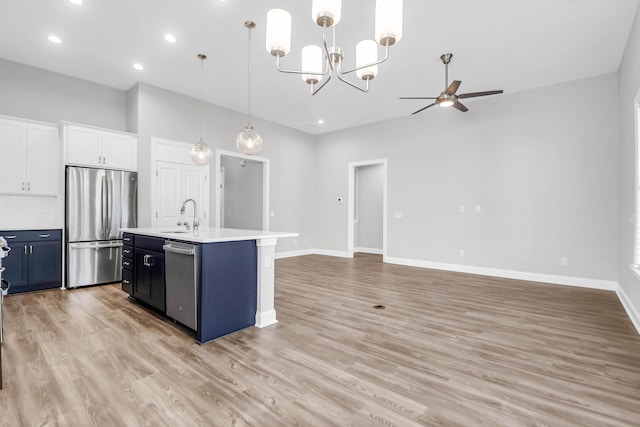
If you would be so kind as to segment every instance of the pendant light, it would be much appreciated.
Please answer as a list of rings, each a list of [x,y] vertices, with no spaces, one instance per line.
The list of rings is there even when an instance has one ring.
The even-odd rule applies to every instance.
[[[236,139],[236,146],[239,151],[245,154],[250,155],[259,153],[263,147],[263,138],[255,130],[252,125],[251,94],[251,30],[255,27],[255,23],[252,21],[246,21],[244,24],[249,31],[248,44],[248,108],[249,119],[248,124],[238,135]]]
[[[196,142],[190,151],[190,156],[193,162],[198,165],[205,165],[209,163],[213,155],[212,151],[204,142],[202,138],[203,105],[204,79],[203,63],[207,56],[201,53],[197,55],[201,62],[201,83],[200,106],[200,137],[197,143]]]

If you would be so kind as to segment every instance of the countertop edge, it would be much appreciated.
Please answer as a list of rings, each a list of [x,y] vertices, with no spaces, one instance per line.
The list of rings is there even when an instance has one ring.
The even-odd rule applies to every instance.
[[[221,228],[209,228],[204,230],[176,233],[176,231],[184,231],[179,229],[173,229],[169,227],[160,229],[149,227],[151,228],[121,228],[120,231],[128,233],[188,242],[199,243],[216,243],[236,241],[274,239],[300,236],[298,233],[290,232],[279,232],[255,230],[245,230]]]

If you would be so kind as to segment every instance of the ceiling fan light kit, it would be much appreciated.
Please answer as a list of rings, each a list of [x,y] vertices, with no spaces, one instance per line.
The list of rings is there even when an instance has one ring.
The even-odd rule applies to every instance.
[[[498,90],[488,91],[469,93],[457,95],[456,93],[462,81],[454,80],[450,85],[448,82],[448,66],[453,56],[451,53],[446,53],[439,56],[445,67],[445,89],[438,97],[401,97],[398,99],[418,99],[423,100],[427,99],[435,101],[434,102],[412,113],[414,115],[423,111],[435,105],[438,105],[442,107],[452,107],[462,112],[467,112],[468,108],[458,100],[468,98],[499,94],[503,93],[503,90]]]
[[[276,67],[279,72],[301,75],[302,80],[310,86],[312,96],[317,93],[335,76],[344,83],[363,92],[368,92],[370,81],[378,74],[378,66],[389,58],[389,47],[401,40],[402,31],[403,0],[376,0],[375,35],[376,41],[370,40],[361,41],[356,47],[355,68],[343,70],[342,65],[344,58],[343,50],[336,44],[336,25],[341,21],[341,0],[313,0],[311,17],[314,23],[322,27],[322,38],[320,46],[314,45],[306,46],[302,49],[301,70],[286,69],[281,67],[281,59],[291,51],[291,15],[284,9],[272,9],[267,13],[266,46],[267,51],[276,58]],[[345,79],[345,75],[355,72],[358,78],[364,81],[364,88]],[[383,59],[378,59],[377,43],[384,47],[385,53]],[[327,32],[331,29],[330,42]]]

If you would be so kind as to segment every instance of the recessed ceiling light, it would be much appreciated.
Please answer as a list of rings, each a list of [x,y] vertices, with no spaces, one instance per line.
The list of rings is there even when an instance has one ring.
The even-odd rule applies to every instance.
[[[169,43],[176,43],[177,40],[176,39],[174,35],[170,34],[166,34],[164,37],[164,40]]]
[[[49,35],[48,38],[49,41],[56,44],[61,44],[62,41],[61,40],[58,36],[53,35]]]
[[[69,0],[70,2],[74,4],[79,5],[83,4],[83,0]]]
[[[144,70],[144,68],[142,64],[136,63],[134,65],[133,63],[133,68],[140,71]]]
[[[321,125],[325,123],[323,119],[319,119],[318,121],[317,119],[317,123]]]

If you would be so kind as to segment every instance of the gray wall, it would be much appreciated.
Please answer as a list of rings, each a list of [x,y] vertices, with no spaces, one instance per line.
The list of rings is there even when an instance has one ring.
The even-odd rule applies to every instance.
[[[337,196],[347,196],[347,164],[351,162],[388,157],[388,256],[409,259],[538,273],[617,280],[618,162],[618,110],[616,102],[604,102],[617,92],[617,74],[612,74],[529,91],[468,101],[469,112],[464,114],[452,109],[434,108],[417,115],[324,135],[318,138],[316,165],[319,175],[316,185],[317,221],[316,248],[345,252],[347,248],[347,204],[335,203]],[[561,256],[569,259],[569,266],[560,266]],[[402,212],[403,219],[393,219],[393,212]],[[409,112],[414,108],[406,104],[397,104]],[[481,213],[475,213],[475,205],[481,206]],[[460,204],[465,206],[465,213],[459,213]],[[459,255],[459,249],[465,249],[465,257]]]
[[[620,196],[618,222],[619,226],[618,266],[619,282],[634,306],[636,311],[640,313],[640,281],[631,271],[628,266],[633,262],[633,246],[634,226],[633,221],[635,206],[635,161],[636,157],[635,140],[636,136],[634,99],[640,95],[640,11],[639,9],[625,52],[619,72],[619,107],[620,129],[619,174]]]
[[[270,159],[271,174],[270,185],[270,209],[275,214],[270,219],[270,229],[276,231],[291,231],[301,233],[298,239],[282,239],[277,246],[277,252],[292,251],[315,247],[311,237],[314,222],[313,207],[314,193],[308,190],[316,180],[313,158],[314,152],[314,136],[266,121],[254,120],[254,127],[264,137],[265,145],[259,156]],[[140,226],[149,226],[151,222],[150,197],[151,182],[150,173],[150,137],[156,137],[188,142],[197,140],[199,131],[199,100],[141,83],[133,90],[137,90],[139,149],[139,216]],[[203,129],[203,140],[214,150],[236,151],[235,138],[246,124],[247,115],[205,103]],[[210,212],[216,212],[214,190],[216,185],[215,162],[210,163],[212,177],[210,201]],[[216,224],[213,213],[210,217],[210,225]]]
[[[355,248],[383,250],[383,202],[384,168],[382,164],[375,165],[363,166],[355,168],[355,218],[359,221],[354,228],[355,233],[354,244]]]
[[[69,121],[123,131],[127,131],[127,101],[125,92],[87,81],[9,61],[0,58],[0,114],[56,123],[60,121]]]
[[[221,165],[224,169],[225,176],[224,187],[224,228],[231,228],[255,230],[263,230],[263,166],[262,162],[240,159],[236,157],[221,155]]]

